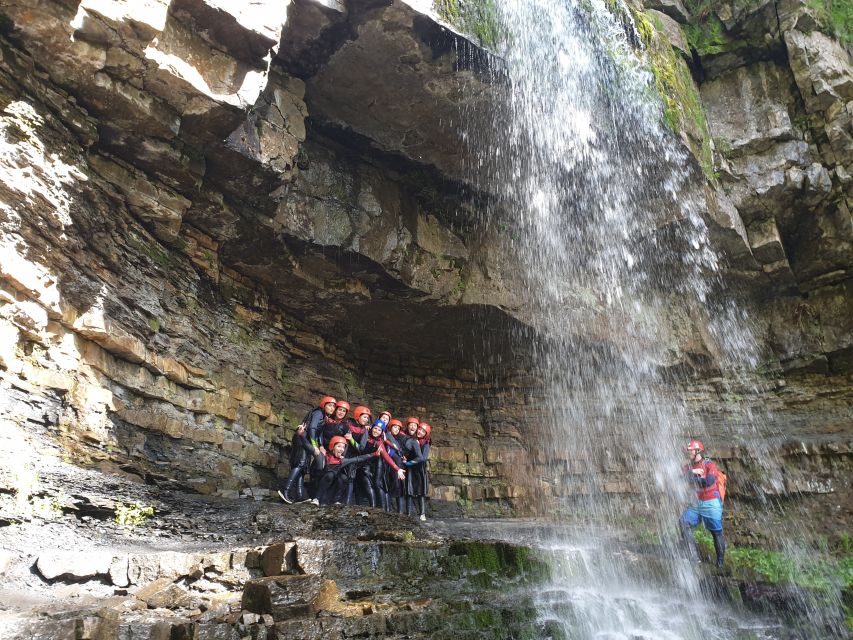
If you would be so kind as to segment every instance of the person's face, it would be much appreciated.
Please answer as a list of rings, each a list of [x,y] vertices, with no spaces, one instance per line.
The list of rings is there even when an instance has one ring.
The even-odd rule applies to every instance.
[[[412,423],[408,423],[407,427],[407,431],[410,436],[414,436],[416,433],[418,429],[418,424],[413,422]]]
[[[346,450],[346,444],[342,442],[337,442],[334,447],[333,452],[337,457],[342,458]]]
[[[391,421],[391,416],[388,412],[384,412],[380,414],[379,419],[383,419],[383,417],[386,424]]]
[[[427,436],[426,435],[426,430],[420,427],[418,427],[416,432],[416,436],[418,439],[422,439]]]
[[[400,432],[400,426],[396,424],[395,424],[390,427],[391,434],[395,436],[399,434]]]
[[[379,426],[373,426],[371,429],[371,436],[374,438],[378,438],[381,436],[382,432],[382,428]]]
[[[347,411],[346,408],[341,406],[342,407],[337,407],[335,410],[335,417],[338,419],[343,419],[346,415]]]
[[[324,405],[324,411],[327,415],[331,416],[335,411],[335,403],[333,402],[329,402]]]
[[[688,452],[689,459],[692,461],[695,461],[697,457],[700,453],[700,449],[689,449]]]
[[[365,413],[364,413],[359,416],[358,422],[363,426],[367,426],[370,421],[370,415]]]

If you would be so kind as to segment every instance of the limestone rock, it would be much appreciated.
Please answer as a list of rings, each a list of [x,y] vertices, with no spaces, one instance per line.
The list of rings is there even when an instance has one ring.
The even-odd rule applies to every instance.
[[[146,604],[150,608],[166,608],[170,609],[187,608],[192,608],[194,601],[193,597],[184,589],[169,578],[163,577],[151,582],[135,592],[135,597]]]
[[[334,610],[338,605],[338,591],[335,582],[316,575],[303,575],[299,576],[283,576],[264,578],[248,582],[244,589],[242,605],[245,610],[259,615],[270,614],[276,622],[298,617],[316,616],[319,612]]]
[[[41,576],[47,580],[59,579],[76,581],[89,579],[108,574],[112,563],[112,554],[108,552],[67,552],[56,551],[41,554],[36,561],[36,568]]]
[[[770,63],[761,62],[750,66],[735,69],[701,85],[701,95],[708,121],[709,130],[718,148],[728,158],[767,151],[774,143],[792,140],[797,136],[788,111],[793,102],[792,80],[786,68]]]
[[[654,23],[656,29],[661,30],[674,49],[690,59],[691,52],[683,31],[678,22],[665,12],[653,10],[646,11]]]
[[[685,24],[689,21],[689,13],[680,0],[644,0],[643,4],[648,9],[654,10],[665,14],[670,18],[678,23]]]
[[[264,576],[279,576],[291,573],[296,569],[296,543],[292,542],[284,542],[271,545],[264,550],[260,557],[260,566]]]

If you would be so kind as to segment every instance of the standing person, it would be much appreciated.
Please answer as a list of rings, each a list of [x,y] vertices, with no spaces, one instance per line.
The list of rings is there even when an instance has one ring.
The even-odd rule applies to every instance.
[[[319,435],[325,422],[330,419],[334,412],[336,401],[332,396],[325,396],[320,399],[318,406],[310,411],[305,417],[293,437],[291,444],[290,463],[291,467],[289,475],[286,480],[279,482],[278,494],[285,503],[291,504],[294,500],[291,491],[296,487],[297,502],[305,500],[304,477],[309,470],[312,464],[321,453],[318,444]]]
[[[429,472],[427,466],[431,444],[431,426],[425,422],[420,422],[417,428],[414,436],[420,446],[422,454],[423,462],[412,465],[409,470],[411,493],[416,503],[420,520],[426,521],[426,509],[427,497],[429,494]]]
[[[393,511],[395,501],[397,511],[402,514],[404,511],[405,482],[397,477],[389,465],[386,469],[386,480],[388,491],[388,499],[389,511]],[[398,466],[404,463],[402,456],[402,449],[399,439],[402,439],[401,431],[403,426],[401,421],[397,419],[391,419],[388,425],[385,436],[386,447],[390,455]]]
[[[697,502],[686,510],[679,519],[680,529],[693,559],[700,561],[692,531],[701,521],[705,528],[712,536],[716,554],[716,566],[723,568],[726,546],[723,533],[722,516],[723,518],[724,476],[713,461],[703,456],[705,449],[703,443],[697,440],[691,440],[686,447],[688,462],[683,468],[684,477],[695,490]]]
[[[386,512],[391,510],[388,501],[388,491],[386,475],[389,471],[395,475],[398,481],[405,480],[406,472],[398,466],[386,449],[382,424],[378,421],[364,432],[360,441],[360,450],[362,454],[370,454],[377,450],[380,452],[380,456],[357,470],[356,480],[363,478],[364,489],[372,507],[376,507],[376,497],[378,493],[380,505]]]
[[[357,500],[367,499],[370,505],[375,507],[374,479],[372,473],[377,464],[372,463],[358,467],[354,483],[349,485],[345,504],[351,505]],[[362,448],[362,437],[368,433],[371,420],[371,410],[365,406],[357,406],[353,412],[352,418],[347,419],[349,431],[352,437],[347,455],[354,456],[364,452]]]
[[[346,417],[350,409],[350,404],[346,401],[340,400],[335,403],[334,414],[330,420],[325,423],[322,433],[322,445],[327,449],[331,439],[336,436],[342,436],[347,441],[355,447],[355,442],[350,431],[350,426],[353,421]]]
[[[425,463],[422,450],[416,436],[419,425],[419,420],[415,417],[409,417],[406,421],[406,433],[398,440],[405,463],[406,469],[411,469],[421,464]],[[412,473],[409,473],[406,482],[403,483],[403,494],[405,498],[405,513],[408,515],[414,515],[415,510],[414,506],[415,488],[413,484],[413,480]],[[400,513],[404,513],[401,509]]]

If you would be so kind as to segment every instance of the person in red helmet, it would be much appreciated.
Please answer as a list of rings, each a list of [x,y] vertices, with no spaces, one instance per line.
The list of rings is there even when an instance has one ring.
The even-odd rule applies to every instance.
[[[399,479],[390,466],[387,466],[385,476],[388,498],[387,503],[390,511],[394,510],[396,501],[396,508],[399,513],[404,513],[405,482]],[[403,423],[397,419],[393,419],[389,422],[385,435],[385,443],[389,454],[398,466],[402,466],[404,462],[402,455],[402,448],[400,442],[403,436],[402,431]]]
[[[300,502],[307,498],[304,485],[304,477],[311,467],[313,463],[321,454],[318,444],[319,434],[325,422],[330,420],[335,408],[336,401],[334,397],[325,396],[320,399],[317,407],[308,412],[292,438],[290,454],[290,472],[286,480],[279,482],[278,494],[284,502],[290,504],[295,501]]]
[[[406,470],[409,470],[425,462],[422,450],[416,436],[420,421],[415,417],[409,417],[406,421],[406,431],[398,439]],[[412,483],[412,475],[410,472],[403,486],[403,497],[398,502],[399,513],[404,513],[403,507],[405,503],[405,514],[410,515],[415,515],[414,498],[414,493],[415,488]]]
[[[350,426],[352,421],[346,416],[350,409],[350,404],[346,401],[342,400],[338,400],[335,405],[335,410],[332,420],[325,423],[322,434],[322,444],[327,449],[331,439],[336,436],[342,436],[355,447],[355,442],[350,431]]]
[[[426,505],[429,492],[429,473],[427,467],[427,463],[431,446],[431,427],[427,422],[421,421],[414,433],[409,432],[410,437],[414,437],[420,446],[423,461],[409,466],[409,483],[411,495],[416,504],[420,520],[426,520]]]
[[[387,451],[381,422],[377,422],[363,433],[360,443],[360,450],[364,455],[378,450],[381,456],[358,469],[357,479],[364,477],[365,491],[371,507],[375,507],[377,494],[381,507],[386,511],[390,511],[388,500],[387,483],[385,477],[387,473],[395,474],[397,481],[405,480],[406,472],[400,468]]]
[[[349,485],[346,500],[346,504],[350,505],[355,503],[357,498],[360,501],[366,499],[371,505],[375,507],[375,495],[373,489],[373,479],[371,469],[376,465],[372,463],[368,465],[362,465],[357,468],[354,482]],[[356,407],[351,418],[345,419],[348,430],[352,438],[349,442],[348,457],[357,455],[362,452],[360,443],[363,435],[368,432],[371,419],[371,410],[364,405]]]
[[[323,473],[318,483],[315,504],[324,505],[341,502],[345,499],[348,483],[350,483],[356,468],[381,455],[378,449],[372,453],[348,458],[344,457],[347,449],[347,440],[341,436],[333,436],[329,443],[329,449],[323,459]]]
[[[718,567],[723,568],[726,547],[722,526],[723,508],[721,486],[721,473],[714,462],[705,456],[705,447],[701,441],[691,440],[685,448],[688,461],[683,468],[684,476],[696,493],[696,503],[683,512],[679,520],[679,526],[693,560],[698,561],[699,557],[692,531],[701,522],[713,538],[716,555],[716,563]]]

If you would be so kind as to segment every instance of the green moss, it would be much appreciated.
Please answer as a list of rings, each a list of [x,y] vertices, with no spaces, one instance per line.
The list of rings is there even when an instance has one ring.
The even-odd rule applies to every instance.
[[[450,558],[462,557],[464,568],[475,573],[468,578],[476,585],[484,588],[491,587],[495,578],[518,578],[525,582],[537,582],[546,579],[550,572],[549,565],[529,548],[498,542],[458,542],[451,545]]]
[[[158,332],[160,328],[160,320],[157,318],[150,318],[148,322],[148,324],[151,329],[154,333]]]
[[[675,132],[686,131],[691,145],[691,149],[699,161],[705,175],[711,180],[715,179],[712,145],[706,119],[699,95],[688,66],[674,50],[666,37],[656,30],[651,20],[643,12],[635,12],[633,16],[637,30],[646,47],[647,61],[654,75],[656,90],[663,102],[663,121],[666,126]]]
[[[474,36],[480,45],[487,48],[494,49],[506,40],[506,34],[500,23],[495,0],[433,0],[433,7],[436,12],[443,20],[464,32]]]
[[[853,590],[853,554],[846,554],[836,557],[815,551],[807,562],[798,563],[788,553],[754,547],[736,547],[729,545],[726,556],[726,563],[735,578],[747,580],[759,580],[774,584],[788,583],[814,591],[823,592],[836,589]],[[693,532],[701,553],[710,557],[715,553],[711,534],[700,527]]]
[[[155,264],[165,269],[172,268],[174,261],[172,255],[158,244],[154,243],[150,244],[146,242],[134,233],[131,233],[127,235],[129,245],[139,253],[148,257]]]
[[[853,0],[807,0],[807,6],[813,10],[815,15],[832,36],[837,38],[842,45],[847,46],[853,44]]]

